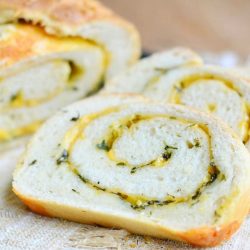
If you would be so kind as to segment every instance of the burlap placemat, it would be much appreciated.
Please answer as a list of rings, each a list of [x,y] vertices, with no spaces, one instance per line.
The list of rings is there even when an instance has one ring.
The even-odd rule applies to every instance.
[[[133,250],[140,249],[146,250],[153,249],[174,249],[178,250],[187,249],[194,249],[185,244],[172,241],[167,241],[159,240],[147,237],[132,235],[124,230],[110,229],[99,227],[79,224],[62,220],[43,217],[32,213],[21,203],[11,190],[11,184],[12,172],[15,166],[18,157],[23,149],[19,148],[0,155],[0,249],[23,249],[27,250],[32,249],[106,249],[110,250],[121,249],[129,249]],[[239,250],[250,249],[250,217],[231,240],[222,246],[213,249],[228,250],[235,249]]]

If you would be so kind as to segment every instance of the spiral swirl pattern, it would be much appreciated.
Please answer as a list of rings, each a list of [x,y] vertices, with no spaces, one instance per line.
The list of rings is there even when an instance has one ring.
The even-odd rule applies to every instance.
[[[66,108],[44,125],[34,137],[14,177],[14,190],[20,196],[32,195],[40,200],[53,200],[54,202],[86,209],[102,209],[106,215],[115,213],[122,214],[131,218],[138,215],[149,222],[156,221],[161,225],[180,230],[185,230],[206,225],[210,227],[222,225],[231,213],[237,213],[235,205],[244,197],[246,203],[243,207],[247,208],[249,197],[248,192],[249,156],[244,146],[223,124],[211,117],[179,106],[168,106],[151,103],[137,97],[104,95],[83,101]],[[239,216],[244,216],[248,212],[244,210]],[[28,190],[31,185],[35,187],[33,191]]]
[[[101,190],[118,196],[130,204],[132,208],[143,209],[148,206],[159,205],[166,205],[170,203],[190,202],[191,203],[200,196],[203,190],[218,178],[223,179],[224,175],[215,164],[213,156],[210,150],[211,144],[208,130],[205,125],[192,123],[192,121],[181,120],[162,114],[136,113],[126,110],[107,109],[99,113],[85,117],[80,118],[76,123],[66,134],[62,142],[63,152],[57,163],[61,163],[61,159],[67,156],[66,164],[84,183],[97,190]],[[147,180],[151,180],[150,186],[142,186],[134,190],[130,183],[139,183],[143,177]],[[97,131],[97,122],[105,125],[94,135],[91,131]],[[197,177],[192,179],[192,185],[187,185],[189,180],[195,171],[197,172]],[[96,155],[86,163],[87,155]],[[104,168],[106,173],[101,180],[99,178],[103,172]],[[145,148],[150,141],[150,148],[145,152]],[[157,190],[165,190],[160,195]],[[130,182],[123,182],[124,179],[130,179]],[[189,164],[192,158],[193,164]],[[168,183],[172,183],[171,188]],[[115,174],[116,178],[112,178]]]
[[[174,50],[145,59],[132,68],[127,72],[112,80],[106,87],[106,91],[111,92],[132,92],[141,93],[152,99],[175,104],[181,104],[187,106],[216,115],[221,118],[224,122],[228,123],[239,136],[245,144],[249,145],[249,116],[250,94],[250,87],[249,80],[235,72],[215,66],[196,65],[181,65],[178,67],[170,67],[172,61],[174,65],[174,59],[168,60],[168,64],[163,63],[157,68],[151,63],[158,60],[159,64],[162,60],[167,58],[167,54],[173,54]],[[138,78],[139,72],[143,72],[145,65],[152,70],[151,80],[144,76]],[[139,79],[140,89],[135,83]],[[175,55],[175,61],[181,55]],[[160,74],[159,72],[158,68],[161,68]]]

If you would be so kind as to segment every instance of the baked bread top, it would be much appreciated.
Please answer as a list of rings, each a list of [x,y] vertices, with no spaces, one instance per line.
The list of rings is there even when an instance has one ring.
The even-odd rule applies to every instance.
[[[34,0],[10,0],[12,1],[4,0],[0,0],[1,14],[1,20],[5,22],[8,21],[18,21],[18,19],[24,19],[28,21],[35,22],[42,22],[42,24],[46,24],[46,21],[53,23],[58,25],[57,29],[62,31],[64,35],[63,30],[64,26],[74,28],[79,27],[90,21],[94,21],[108,19],[118,19],[111,10],[105,7],[99,2],[92,0]]]
[[[100,50],[100,53],[102,53],[101,49],[89,42],[82,39],[78,37],[66,37],[62,38],[46,34],[44,30],[39,27],[33,26],[27,24],[21,23],[23,24],[12,24],[0,25],[0,30],[1,34],[0,41],[0,60],[1,58],[0,67],[0,75],[8,74],[8,70],[13,71],[13,68],[20,68],[16,71],[22,71],[19,69],[23,68],[23,64],[27,64],[25,68],[32,68],[33,64],[29,61],[34,61],[45,58],[54,54],[68,52],[77,50],[80,51],[89,51]]]

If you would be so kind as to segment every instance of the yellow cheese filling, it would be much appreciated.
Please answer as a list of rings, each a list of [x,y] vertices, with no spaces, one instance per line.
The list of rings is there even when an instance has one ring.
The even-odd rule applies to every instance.
[[[0,115],[1,113],[2,112],[7,112],[11,109],[15,109],[27,107],[34,107],[42,104],[51,100],[56,96],[62,92],[64,87],[59,85],[56,89],[45,96],[40,98],[35,98],[31,99],[25,98],[24,91],[25,90],[20,90],[16,93],[10,97],[10,100],[8,104],[1,107]],[[7,141],[12,139],[13,138],[19,137],[31,134],[33,133],[37,130],[40,125],[42,121],[36,122],[38,121],[35,121],[22,127],[11,130],[0,128],[0,141]],[[77,71],[75,68],[74,73],[70,72],[71,75],[69,75],[72,79],[77,76]],[[56,60],[53,64],[60,66],[62,62],[60,60]]]
[[[197,61],[193,61],[192,63],[191,61],[189,62],[183,63],[183,64],[170,67],[165,67],[167,68],[162,67],[158,67],[154,68],[155,74],[155,75],[150,78],[145,85],[142,90],[143,93],[146,89],[151,88],[159,82],[162,76],[168,73],[169,71],[184,67],[189,66],[193,66],[200,65],[201,63]]]
[[[239,90],[235,87],[233,83],[226,79],[220,78],[221,77],[211,75],[207,73],[204,74],[195,75],[191,75],[187,77],[185,77],[180,80],[175,84],[174,85],[171,96],[170,101],[177,104],[181,104],[181,94],[183,89],[187,88],[195,83],[200,80],[216,80],[222,82],[226,86],[233,91],[237,92],[241,97],[242,95]]]
[[[233,91],[237,93],[242,99],[242,94],[235,86],[232,82],[228,80],[221,77],[215,76],[208,73],[204,73],[204,74],[191,75],[182,79],[175,84],[172,90],[172,95],[171,93],[170,101],[171,103],[182,104],[181,98],[182,92],[184,89],[194,84],[196,84],[197,81],[202,80],[215,80],[219,81],[225,85],[227,87]],[[245,142],[249,139],[249,118],[250,110],[246,102],[244,102],[244,104],[242,108],[245,114],[244,120],[241,120],[238,125],[240,129],[241,133],[240,135],[244,143]],[[216,100],[212,103],[208,103],[208,109],[211,113],[216,112],[217,108]]]
[[[223,197],[221,198],[218,206],[214,213],[215,218],[215,222],[219,219],[224,212],[224,210],[228,207],[233,203],[235,202],[235,198],[237,197],[239,193],[239,189],[237,188],[233,191],[232,191],[231,195],[228,197]]]
[[[5,108],[6,109],[14,108],[31,107],[37,106],[47,102],[51,100],[61,93],[69,86],[73,87],[76,80],[78,78],[83,74],[84,70],[79,67],[81,66],[76,66],[73,62],[69,61],[60,60],[56,60],[54,61],[53,62],[55,67],[60,68],[65,68],[61,66],[63,66],[67,63],[69,67],[68,78],[67,76],[68,81],[65,82],[64,86],[62,85],[57,86],[54,90],[49,93],[46,93],[46,96],[38,98],[28,99],[25,97],[24,93],[24,89],[19,90],[17,93],[11,96],[9,103]]]
[[[34,133],[40,126],[42,123],[41,121],[37,121],[30,124],[16,129],[10,130],[5,130],[0,128],[0,141],[7,141],[17,137],[23,136]]]

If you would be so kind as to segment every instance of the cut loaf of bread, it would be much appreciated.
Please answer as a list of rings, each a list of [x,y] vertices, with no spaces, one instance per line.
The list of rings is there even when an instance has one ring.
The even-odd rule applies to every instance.
[[[89,95],[98,89],[103,80],[126,68],[138,58],[140,51],[140,44],[137,32],[130,24],[117,17],[110,11],[97,2],[88,0],[67,0],[31,1],[27,0],[17,1],[0,0],[0,80],[0,149],[7,142],[34,132],[43,121],[60,108]]]
[[[250,100],[250,78],[245,74],[216,66],[210,66],[199,64],[180,64],[177,68],[176,61],[183,59],[183,55],[187,54],[186,49],[174,49],[169,51],[157,54],[142,60],[125,72],[112,79],[106,86],[105,92],[127,93],[140,93],[152,99],[175,104],[180,104],[195,108],[216,115],[231,126],[241,139],[247,146],[250,150],[249,136],[250,130],[249,126]]]
[[[123,228],[135,233],[184,241],[197,246],[214,246],[228,239],[237,230],[249,211],[250,203],[250,156],[243,144],[234,134],[230,128],[211,116],[176,105],[168,105],[153,103],[136,96],[122,95],[99,95],[76,103],[63,109],[45,123],[34,136],[27,148],[14,173],[13,190],[22,201],[34,212],[47,216],[60,217],[77,222],[95,224],[111,227]]]

